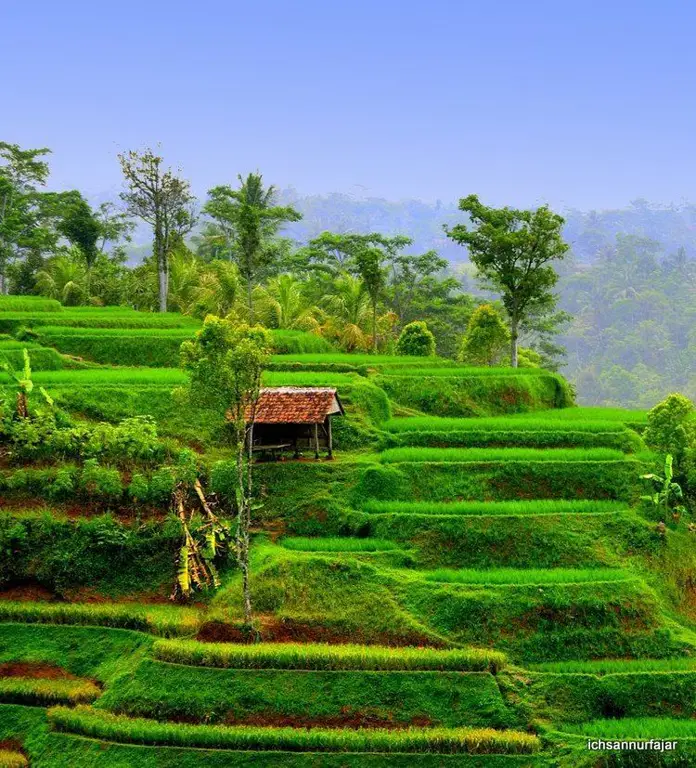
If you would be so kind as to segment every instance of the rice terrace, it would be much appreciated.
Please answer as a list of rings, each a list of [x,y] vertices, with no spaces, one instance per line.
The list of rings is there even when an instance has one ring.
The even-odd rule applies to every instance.
[[[449,3],[129,3],[8,4],[1,14],[7,116],[0,139],[0,768],[688,768],[696,758],[696,204],[651,204],[638,195],[656,173],[675,197],[693,189],[693,111],[682,85],[692,75],[694,11],[634,2],[614,28],[612,4],[579,4]],[[628,208],[608,207],[629,168],[638,187]],[[685,126],[690,136],[676,155],[669,136]],[[612,134],[611,123],[627,119],[632,130]],[[636,73],[632,92],[617,76]]]

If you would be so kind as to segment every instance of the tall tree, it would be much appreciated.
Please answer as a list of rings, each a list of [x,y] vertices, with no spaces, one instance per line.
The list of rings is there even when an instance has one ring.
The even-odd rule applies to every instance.
[[[469,214],[470,224],[458,224],[451,228],[445,226],[446,234],[457,243],[467,246],[470,258],[476,267],[485,287],[499,293],[510,320],[511,363],[514,368],[518,366],[518,343],[521,324],[530,316],[553,311],[557,298],[552,291],[558,280],[558,276],[552,265],[552,261],[563,260],[569,248],[560,234],[565,220],[545,206],[532,210],[520,210],[509,208],[496,209],[482,205],[475,194],[460,200],[459,209]]]
[[[355,270],[361,279],[370,299],[372,315],[372,349],[377,350],[377,306],[383,292],[386,282],[386,269],[383,264],[383,253],[379,248],[371,247],[358,250],[355,254]]]
[[[99,243],[103,236],[101,222],[87,202],[78,191],[61,194],[63,210],[56,228],[78,251],[82,256],[85,266],[87,299],[90,295],[90,281],[92,269],[99,253]]]
[[[252,450],[253,446],[252,433],[263,370],[267,362],[270,348],[270,339],[267,331],[260,326],[236,325],[232,321],[209,315],[193,341],[183,343],[181,349],[181,364],[190,374],[189,397],[200,405],[215,411],[222,422],[226,421],[230,428],[235,458],[235,469],[232,494],[236,501],[237,524],[236,537],[237,556],[242,575],[244,613],[247,626],[251,626],[252,614],[249,574],[250,531],[253,502]]]
[[[118,155],[127,188],[121,195],[129,214],[141,219],[153,227],[153,253],[158,271],[160,312],[166,312],[169,281],[169,255],[176,235],[181,237],[191,231],[196,221],[194,209],[194,198],[190,190],[189,182],[179,177],[170,169],[164,169],[162,157],[157,155],[149,148],[142,152],[132,151]]]
[[[0,293],[7,293],[7,265],[17,257],[21,249],[26,248],[40,251],[50,238],[50,234],[42,225],[41,195],[35,187],[44,185],[49,175],[48,164],[44,158],[51,151],[46,148],[24,150],[15,144],[0,141]]]
[[[274,262],[278,261],[278,249],[274,241],[283,223],[301,220],[301,214],[292,207],[276,205],[277,192],[274,186],[264,187],[262,175],[258,173],[251,173],[245,178],[238,176],[240,187],[236,190],[227,185],[219,186],[209,190],[209,198],[202,210],[213,219],[219,229],[219,236],[225,239],[228,252],[237,263],[240,274],[246,283],[249,318],[253,322],[254,315],[253,300],[253,290],[257,282],[269,272]]]

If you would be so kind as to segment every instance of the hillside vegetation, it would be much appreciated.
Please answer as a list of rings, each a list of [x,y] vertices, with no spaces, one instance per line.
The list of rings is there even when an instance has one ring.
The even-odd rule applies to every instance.
[[[217,584],[194,592],[190,600],[167,600],[181,577],[182,524],[178,504],[192,476],[219,516],[224,508],[230,448],[210,412],[181,397],[190,376],[178,367],[179,347],[201,324],[186,317],[117,309],[67,308],[30,298],[0,310],[0,352],[10,364],[1,379],[5,394],[0,475],[0,765],[48,768],[200,766],[559,766],[688,765],[695,761],[696,661],[695,560],[690,510],[667,516],[645,500],[644,474],[664,472],[664,456],[646,443],[647,412],[577,407],[562,376],[536,368],[475,368],[432,357],[347,354],[309,333],[273,333],[274,353],[264,374],[265,385],[336,387],[347,414],[335,420],[335,458],[256,461],[252,470],[260,504],[253,512],[250,571],[254,632],[245,627],[240,574],[231,545],[212,548]],[[587,737],[679,740],[674,756],[624,751],[610,755],[586,751]],[[12,416],[23,392],[29,399],[27,419]],[[202,524],[202,512],[189,521],[193,536]],[[26,348],[33,371],[21,371]]]

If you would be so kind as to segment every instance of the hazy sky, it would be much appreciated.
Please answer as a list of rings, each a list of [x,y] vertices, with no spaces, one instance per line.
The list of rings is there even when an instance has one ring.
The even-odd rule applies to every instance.
[[[122,0],[109,2],[0,0],[0,140],[52,148],[52,185],[100,192],[120,185],[117,151],[161,143],[164,156],[184,171],[198,193],[258,167],[269,182],[305,193],[350,192],[397,199],[453,200],[473,191],[495,204],[529,205],[543,201],[581,208],[622,206],[638,196],[665,203],[696,199],[696,47],[694,43],[696,4],[687,0],[472,2],[468,0],[264,0],[257,2]]]

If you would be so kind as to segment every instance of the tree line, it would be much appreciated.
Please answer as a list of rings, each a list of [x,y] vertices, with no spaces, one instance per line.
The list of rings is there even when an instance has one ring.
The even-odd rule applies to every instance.
[[[434,249],[414,255],[410,236],[378,233],[324,232],[300,244],[283,236],[283,227],[302,218],[293,206],[279,204],[278,190],[257,173],[239,176],[235,185],[214,186],[199,204],[180,170],[167,167],[162,156],[149,149],[118,154],[124,184],[120,207],[108,202],[94,209],[79,191],[46,192],[49,150],[0,143],[0,287],[3,292],[40,294],[60,299],[66,304],[127,305],[144,311],[176,311],[197,316],[233,314],[240,321],[269,327],[307,330],[324,336],[346,351],[393,351],[400,332],[412,322],[425,323],[439,354],[481,364],[541,365],[557,368],[563,350],[552,340],[566,318],[556,310],[557,263],[564,259],[568,248],[561,235],[563,219],[545,206],[535,210],[496,209],[485,206],[474,194],[460,200],[462,221],[444,229],[448,239],[465,248],[483,287],[500,297],[493,302],[465,290],[461,279]],[[131,269],[124,255],[137,221],[144,222],[152,232],[152,253]]]

